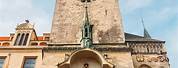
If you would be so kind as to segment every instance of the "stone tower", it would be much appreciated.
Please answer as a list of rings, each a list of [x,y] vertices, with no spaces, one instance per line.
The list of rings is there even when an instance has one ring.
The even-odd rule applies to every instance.
[[[118,0],[56,0],[56,7],[54,15],[54,19],[52,25],[52,29],[51,33],[46,33],[42,36],[37,36],[36,32],[33,25],[27,20],[23,23],[17,26],[15,33],[8,37],[0,37],[0,68],[58,68],[170,68],[169,59],[167,56],[167,52],[165,49],[165,41],[163,41],[151,38],[151,37],[145,27],[144,30],[144,36],[141,36],[128,33],[124,33],[123,30],[121,19],[118,6]],[[143,20],[142,18],[142,23],[144,23]]]
[[[88,7],[88,13],[90,21],[93,26],[92,36],[93,40],[93,43],[99,44],[111,43],[124,43],[125,41],[125,40],[122,23],[121,20],[121,16],[119,10],[118,4],[118,0],[88,0],[89,2],[87,3]],[[82,0],[57,0],[56,3],[55,11],[52,25],[52,29],[50,39],[50,43],[57,44],[80,44],[81,38],[82,40],[82,31],[81,31],[84,19],[85,13],[85,3],[82,2]]]

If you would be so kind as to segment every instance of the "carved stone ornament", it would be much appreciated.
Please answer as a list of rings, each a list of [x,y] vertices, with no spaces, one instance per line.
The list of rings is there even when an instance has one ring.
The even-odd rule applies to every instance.
[[[65,61],[69,59],[70,55],[69,54],[65,54]]]
[[[150,59],[154,62],[158,62],[158,58],[154,57],[153,57]]]
[[[144,62],[144,56],[142,55],[138,55],[140,56],[136,56],[136,60],[139,62]]]
[[[137,58],[136,59],[138,62],[169,62],[169,59],[165,56],[152,57],[140,55],[135,57]],[[145,60],[146,60],[147,61],[145,61]]]
[[[105,53],[104,56],[105,59],[108,59],[108,54]]]
[[[158,58],[160,62],[169,62],[169,59],[165,56],[160,56],[156,57]]]
[[[152,62],[152,59],[151,58],[147,58],[148,63],[149,62]]]

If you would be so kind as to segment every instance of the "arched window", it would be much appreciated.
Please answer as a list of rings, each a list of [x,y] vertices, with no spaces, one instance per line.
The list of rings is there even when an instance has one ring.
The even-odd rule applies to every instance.
[[[20,37],[20,41],[18,45],[22,45],[25,35],[24,37],[25,34],[22,34],[21,39]]]
[[[35,42],[30,44],[32,45],[30,46],[37,46],[39,44]]]
[[[47,45],[47,43],[46,42],[42,42],[38,45],[43,46]]]
[[[1,45],[3,46],[9,46],[11,44],[7,42],[6,42]]]
[[[18,34],[15,41],[14,46],[17,45],[19,40],[20,40],[20,34]]]
[[[29,34],[27,34],[26,33],[25,38],[23,45],[24,47],[26,45],[28,40]]]
[[[151,67],[145,64],[143,64],[138,68],[151,68]]]

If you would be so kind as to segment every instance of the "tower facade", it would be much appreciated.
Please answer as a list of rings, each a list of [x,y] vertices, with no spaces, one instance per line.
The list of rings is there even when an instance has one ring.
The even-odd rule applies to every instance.
[[[93,35],[93,43],[124,43],[125,40],[124,35],[123,28],[121,20],[120,12],[119,11],[118,0],[89,0],[87,4],[88,8],[88,13],[90,21],[90,22],[93,26],[92,37]],[[81,29],[83,24],[85,13],[85,6],[86,6],[85,2],[82,2],[82,0],[57,0],[56,3],[55,13],[54,16],[52,25],[52,29],[50,42],[52,43],[67,44],[79,44],[81,39],[82,39],[82,34]]]
[[[158,40],[152,39],[145,27],[144,30],[144,36],[140,36],[124,32],[123,29],[120,12],[119,11],[119,5],[118,0],[56,0],[56,4],[55,11],[53,19],[51,33],[44,33],[43,36],[37,36],[36,32],[33,25],[27,20],[23,23],[17,26],[16,32],[10,35],[10,37],[0,37],[0,68],[170,68],[169,64],[169,60],[167,56],[167,52],[164,47],[165,41]]]

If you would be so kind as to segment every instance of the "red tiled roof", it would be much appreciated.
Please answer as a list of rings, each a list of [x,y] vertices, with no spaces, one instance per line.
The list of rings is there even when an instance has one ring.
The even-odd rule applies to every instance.
[[[9,41],[10,39],[10,37],[0,37],[0,41]],[[43,37],[44,36],[38,36],[38,38],[36,39],[40,40],[44,40]]]
[[[9,41],[10,39],[10,37],[0,37],[0,41]]]
[[[43,36],[38,36],[38,40],[43,40]]]

